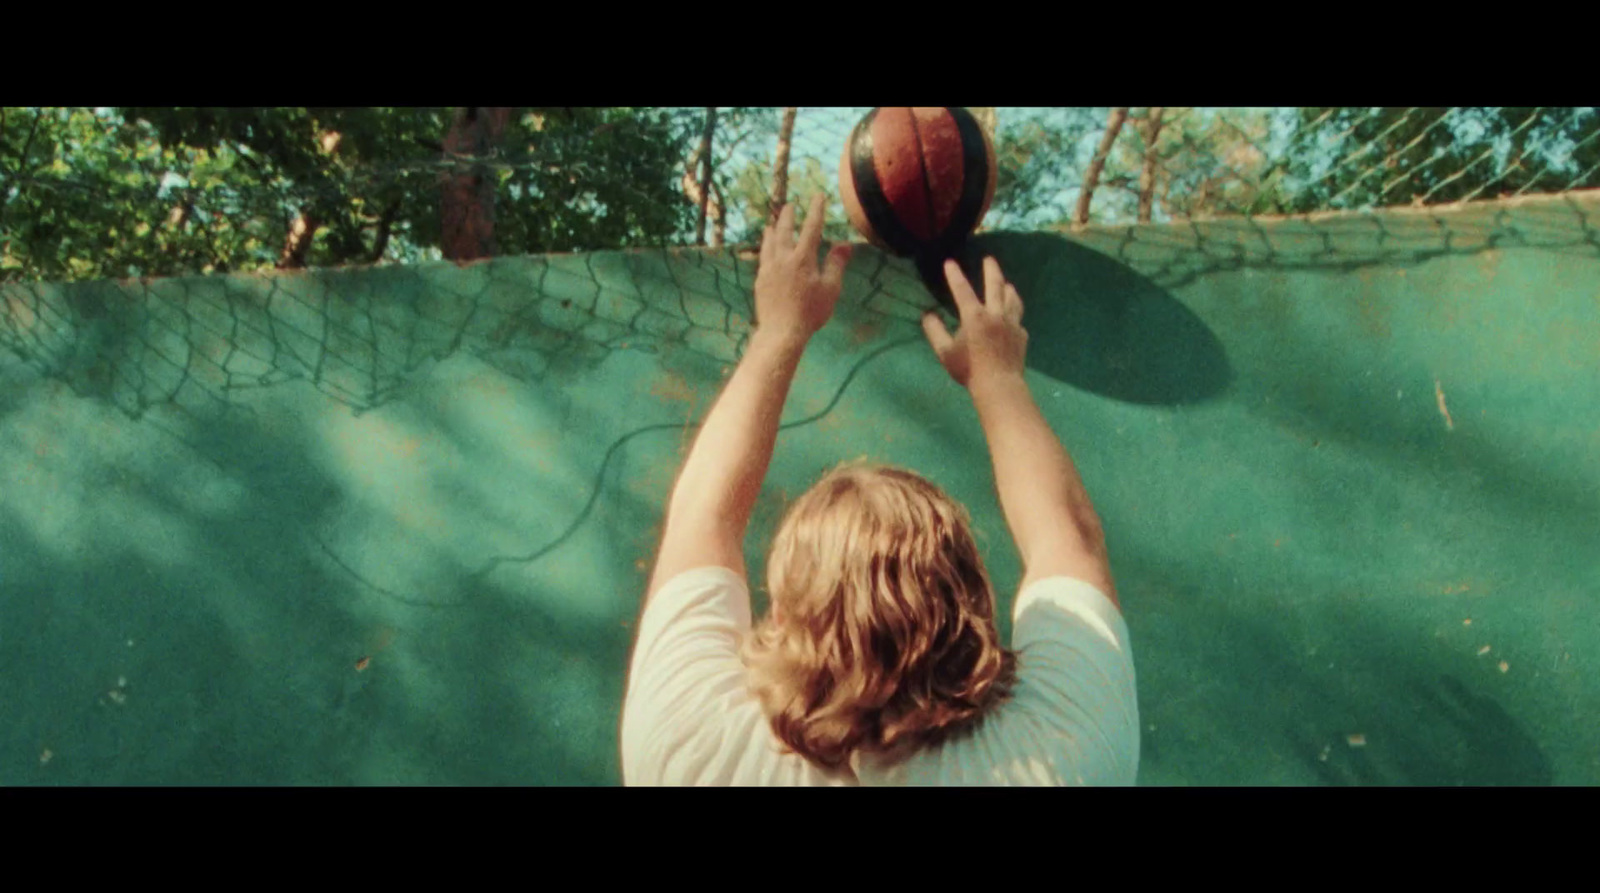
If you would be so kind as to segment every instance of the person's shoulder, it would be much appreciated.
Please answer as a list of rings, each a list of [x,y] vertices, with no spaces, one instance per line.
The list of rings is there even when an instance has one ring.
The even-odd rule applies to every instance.
[[[680,572],[663,583],[651,599],[651,605],[664,598],[670,598],[679,600],[720,596],[731,593],[746,594],[749,588],[746,578],[738,572],[730,568],[713,565],[705,565]]]
[[[1086,581],[1064,576],[1054,576],[1033,581],[1018,594],[1013,610],[1014,646],[1020,648],[1039,637],[1081,636],[1094,635],[1121,653],[1128,650],[1129,636],[1126,622],[1120,610],[1103,591]]]
[[[731,569],[717,566],[706,566],[682,572],[671,578],[654,593],[646,604],[640,621],[639,634],[641,641],[648,641],[671,627],[689,623],[731,623],[737,628],[748,629],[752,622],[748,585],[744,576]]]

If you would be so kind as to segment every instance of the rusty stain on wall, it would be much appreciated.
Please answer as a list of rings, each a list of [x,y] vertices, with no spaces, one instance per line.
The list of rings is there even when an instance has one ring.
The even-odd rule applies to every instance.
[[[1363,288],[1356,301],[1361,327],[1368,334],[1378,338],[1387,339],[1391,336],[1390,309],[1379,292],[1369,288]],[[1370,274],[1363,269],[1363,285],[1370,285]]]
[[[664,531],[666,508],[664,504],[656,521],[634,538],[634,548],[639,556],[634,563],[635,570],[644,576],[648,576],[654,564]]]
[[[1498,271],[1503,254],[1497,249],[1488,249],[1481,252],[1478,257],[1478,268],[1483,277],[1483,284],[1487,284],[1493,280]]]
[[[681,373],[670,371],[663,371],[661,375],[655,379],[650,388],[650,394],[660,401],[669,405],[680,403],[684,405],[684,415],[683,428],[680,439],[680,455],[685,455],[693,440],[694,430],[692,426],[698,414],[700,399],[698,394]]]
[[[528,456],[540,471],[549,474],[552,470],[551,457],[559,452],[561,440],[559,434],[541,433],[524,439],[524,445]]]
[[[681,373],[665,371],[651,383],[650,394],[662,402],[669,403],[682,402],[691,408],[697,403],[697,394]]]
[[[859,346],[878,338],[884,330],[883,320],[866,316],[854,324],[850,330],[850,336],[853,344]]]

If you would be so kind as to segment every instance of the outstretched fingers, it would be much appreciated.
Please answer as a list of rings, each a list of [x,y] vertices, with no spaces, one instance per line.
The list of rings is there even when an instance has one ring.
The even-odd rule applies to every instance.
[[[922,318],[921,322],[923,331],[935,353],[942,361],[954,343],[954,339],[936,312],[928,311]]]
[[[962,319],[968,318],[970,314],[981,311],[981,304],[976,294],[955,260],[945,260],[944,269],[949,287]]]
[[[985,307],[992,315],[1003,316],[1005,312],[1006,299],[1005,290],[1006,282],[998,262],[994,257],[986,257],[983,264],[985,281],[984,294],[986,298]]]
[[[1014,285],[1007,282],[1005,286],[1005,316],[1010,322],[1020,325],[1024,314],[1024,305],[1021,297]]]
[[[793,244],[793,205],[787,202],[781,209],[776,221],[767,230],[762,246],[764,258],[770,247],[774,259],[780,252],[786,252]]]
[[[819,194],[813,197],[796,249],[803,258],[814,259],[820,244],[826,211],[824,197]],[[789,223],[792,229],[792,213]]]

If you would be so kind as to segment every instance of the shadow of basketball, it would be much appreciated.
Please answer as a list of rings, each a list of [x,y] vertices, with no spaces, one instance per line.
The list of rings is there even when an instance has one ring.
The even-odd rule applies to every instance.
[[[1106,256],[1053,233],[990,233],[973,238],[961,254],[962,267],[976,274],[984,256],[994,255],[1027,304],[1024,323],[1030,334],[1028,366],[1066,384],[1118,400],[1142,404],[1169,405],[1201,402],[1224,392],[1233,377],[1221,342],[1194,313],[1150,280]]]

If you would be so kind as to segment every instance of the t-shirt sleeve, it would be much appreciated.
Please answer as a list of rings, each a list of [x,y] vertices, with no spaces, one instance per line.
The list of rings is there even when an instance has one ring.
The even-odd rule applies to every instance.
[[[1100,785],[1134,784],[1139,760],[1139,722],[1134,668],[1128,628],[1116,606],[1095,586],[1073,578],[1055,577],[1036,581],[1018,595],[1013,612],[1013,648],[1020,653],[1012,709],[1026,716],[1037,731],[1036,741],[1047,742],[1048,757],[1063,782]]]
[[[681,573],[663,585],[644,610],[630,667],[620,729],[623,778],[627,785],[680,785],[702,783],[725,759],[723,738],[712,719],[745,696],[745,673],[738,651],[751,625],[750,597],[745,578],[728,568],[706,567]]]

